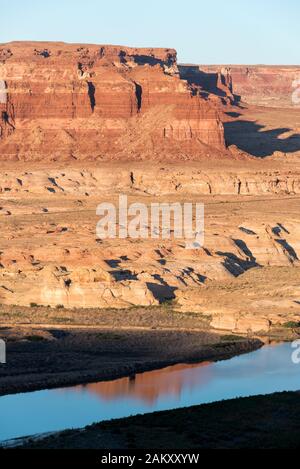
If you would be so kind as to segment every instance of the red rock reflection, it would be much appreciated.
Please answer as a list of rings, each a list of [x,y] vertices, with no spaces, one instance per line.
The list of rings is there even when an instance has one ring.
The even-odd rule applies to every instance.
[[[203,362],[202,364],[188,365],[178,365],[155,371],[138,374],[131,378],[124,378],[113,381],[90,384],[75,387],[74,389],[79,392],[86,392],[94,394],[105,400],[109,401],[118,398],[123,397],[137,398],[149,404],[153,404],[159,397],[166,395],[175,397],[180,395],[183,387],[192,389],[197,386],[206,384],[209,380],[211,376],[210,362]]]

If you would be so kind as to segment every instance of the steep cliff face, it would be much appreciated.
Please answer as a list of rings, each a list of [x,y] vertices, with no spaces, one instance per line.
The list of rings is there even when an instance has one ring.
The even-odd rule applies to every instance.
[[[138,132],[138,139],[145,151],[154,154],[167,148],[182,142],[182,151],[187,156],[197,156],[207,150],[206,145],[224,149],[223,127],[218,117],[218,105],[195,94],[186,81],[181,80],[178,72],[176,51],[171,49],[137,49],[118,46],[72,45],[61,43],[11,43],[0,46],[0,57],[1,155],[8,159],[22,159],[65,158],[72,157],[79,159],[90,157],[113,158],[129,153],[132,158],[141,156],[130,136]]]
[[[0,140],[8,136],[13,132],[15,127],[14,116],[14,109],[12,103],[10,102],[7,90],[7,85],[4,80],[0,80]]]
[[[179,68],[181,76],[191,82],[200,85],[204,92],[214,93],[224,98],[230,98],[230,93],[235,96],[235,101],[241,100],[250,104],[272,107],[294,107],[300,105],[300,66],[229,66],[181,65]]]
[[[195,87],[198,89],[198,93],[205,98],[217,97],[224,104],[235,104],[235,98],[233,94],[233,85],[230,70],[222,67],[217,67],[213,68],[197,65],[179,65],[178,69],[181,78],[187,81],[191,87]]]

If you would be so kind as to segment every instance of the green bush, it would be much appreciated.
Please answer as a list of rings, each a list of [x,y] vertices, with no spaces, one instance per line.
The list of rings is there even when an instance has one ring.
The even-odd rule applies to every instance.
[[[31,342],[39,342],[44,340],[44,338],[40,336],[34,335],[30,336],[27,336],[26,339]]]
[[[300,322],[295,322],[291,321],[286,323],[285,322],[284,327],[287,328],[291,329],[300,328]]]

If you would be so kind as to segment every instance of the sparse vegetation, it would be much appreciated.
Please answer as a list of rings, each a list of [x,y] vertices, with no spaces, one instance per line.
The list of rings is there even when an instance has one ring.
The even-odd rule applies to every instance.
[[[176,299],[171,299],[167,300],[164,300],[166,301],[162,302],[160,306],[164,308],[171,309],[175,307],[177,303]]]
[[[31,342],[40,342],[45,340],[42,336],[36,335],[25,336],[26,340],[27,340]]]
[[[245,338],[234,335],[225,335],[221,337],[222,342],[236,342],[238,340],[245,340],[243,339]]]
[[[69,324],[81,326],[86,325],[96,326],[127,327],[143,327],[151,329],[156,329],[167,327],[192,329],[207,329],[207,328],[212,317],[199,313],[189,312],[183,313],[175,310],[176,302],[172,300],[160,305],[144,307],[134,306],[126,309],[106,308],[108,309],[90,308],[79,308],[69,309],[58,304],[55,308],[51,308],[33,303],[31,307],[9,306],[3,306],[0,318],[0,325],[5,313],[5,321],[17,324],[27,322],[33,324]]]
[[[295,329],[300,328],[300,322],[289,321],[284,324],[284,327],[290,329]]]
[[[95,337],[100,340],[124,340],[124,335],[115,333],[113,332],[103,332],[96,334],[96,336]]]

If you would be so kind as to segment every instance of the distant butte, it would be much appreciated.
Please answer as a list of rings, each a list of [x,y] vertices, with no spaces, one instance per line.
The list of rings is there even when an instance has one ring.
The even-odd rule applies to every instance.
[[[191,83],[197,83],[202,89],[204,93],[213,93],[225,99],[228,95],[228,87],[233,94],[236,102],[243,101],[249,104],[260,106],[275,107],[283,107],[287,108],[294,107],[298,103],[293,103],[292,97],[295,92],[295,88],[300,85],[300,65],[282,65],[273,66],[257,65],[213,65],[209,66],[205,65],[187,65],[183,64],[178,66],[181,77]]]

